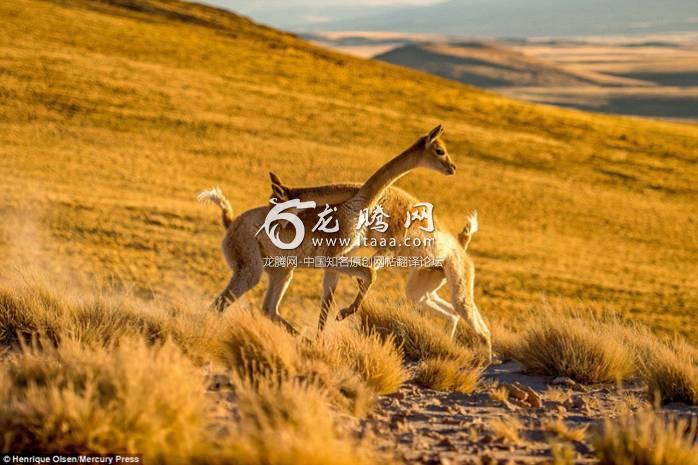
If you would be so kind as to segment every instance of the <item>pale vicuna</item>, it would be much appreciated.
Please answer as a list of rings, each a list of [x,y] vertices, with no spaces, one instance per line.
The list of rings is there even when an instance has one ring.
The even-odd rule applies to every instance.
[[[369,230],[369,237],[375,239],[374,243],[382,244],[381,239],[394,235],[396,231],[402,231],[403,236],[398,244],[405,244],[404,238],[427,237],[435,237],[435,242],[422,241],[425,246],[413,247],[401,245],[396,247],[376,247],[376,255],[413,256],[443,258],[443,266],[439,268],[412,268],[408,279],[406,293],[408,298],[415,303],[450,319],[452,323],[450,334],[453,338],[460,315],[486,345],[491,358],[491,337],[489,329],[484,321],[474,300],[474,269],[471,258],[466,254],[467,243],[476,229],[476,217],[471,217],[466,229],[472,228],[468,234],[463,233],[457,238],[443,229],[438,219],[434,216],[434,233],[427,233],[413,223],[408,229],[403,227],[404,212],[420,201],[397,187],[388,188],[379,202],[392,221],[389,232]],[[312,200],[323,203],[339,203],[354,195],[361,186],[351,183],[295,188],[284,185],[276,175],[270,173],[272,181],[272,195],[280,199],[299,199],[303,201]],[[333,270],[327,270],[323,282],[323,295],[318,327],[319,333],[323,330],[329,310],[332,304],[339,277]],[[444,301],[436,292],[446,281],[450,286],[451,302]]]
[[[432,169],[447,175],[455,174],[455,166],[439,138],[443,131],[442,127],[438,126],[376,172],[350,196],[341,202],[337,202],[332,217],[337,220],[338,231],[328,232],[319,229],[314,231],[319,215],[326,209],[321,206],[294,211],[303,225],[306,233],[297,247],[288,250],[276,246],[268,234],[261,233],[271,207],[265,206],[249,210],[233,218],[231,206],[218,188],[200,193],[199,199],[213,202],[221,208],[226,232],[222,244],[223,255],[233,272],[231,280],[214,302],[215,307],[221,311],[229,304],[257,285],[263,272],[268,273],[269,283],[262,308],[270,317],[283,323],[292,331],[293,327],[279,315],[278,306],[290,282],[295,267],[318,267],[355,277],[359,280],[359,290],[353,302],[339,312],[339,320],[357,311],[374,279],[375,271],[370,267],[353,265],[349,266],[335,265],[328,268],[305,258],[346,256],[360,244],[360,240],[368,234],[367,226],[356,228],[363,210],[371,210],[382,197],[386,189],[400,177],[412,170],[421,167]],[[273,230],[280,242],[291,243],[297,238],[295,229],[286,227]],[[290,256],[298,261],[294,264],[287,263],[283,266],[265,267],[265,258],[276,259]],[[337,241],[338,237],[346,238],[348,241]]]
[[[454,337],[460,317],[452,304],[448,302],[438,295],[438,290],[448,282],[443,267],[434,267],[416,268],[411,270],[406,283],[405,293],[409,300],[416,305],[434,312],[450,320],[451,324],[450,334],[451,340]],[[467,254],[467,248],[473,236],[478,230],[477,214],[474,212],[469,216],[468,221],[458,236],[458,241],[463,253],[464,270],[463,271],[468,294],[472,296],[474,292],[474,266],[471,259]],[[476,325],[490,333],[478,310],[473,316],[478,319]]]

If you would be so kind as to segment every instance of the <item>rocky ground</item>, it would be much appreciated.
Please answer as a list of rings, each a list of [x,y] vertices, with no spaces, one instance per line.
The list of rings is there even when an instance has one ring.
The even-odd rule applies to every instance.
[[[645,394],[640,386],[624,386],[606,385],[582,386],[567,378],[550,378],[526,375],[518,363],[510,362],[492,366],[486,371],[481,389],[471,395],[434,391],[408,382],[397,394],[381,398],[378,407],[360,426],[364,432],[372,432],[380,447],[393,452],[406,463],[463,464],[477,463],[516,464],[545,463],[551,461],[554,455],[566,454],[576,463],[592,463],[593,459],[588,433],[601,426],[605,418],[611,418],[624,408],[636,408],[645,402]],[[686,415],[698,415],[698,408],[677,407]],[[564,423],[564,428],[555,427],[560,421]]]
[[[479,388],[472,394],[436,391],[408,382],[395,394],[380,397],[376,406],[366,419],[348,420],[347,427],[368,439],[378,448],[406,463],[446,464],[539,464],[552,463],[554,456],[567,456],[569,463],[594,463],[591,436],[595,429],[602,427],[605,418],[612,418],[627,409],[634,410],[646,403],[646,392],[640,384],[612,385],[581,385],[568,378],[533,376],[526,373],[517,361],[491,365],[485,372]],[[211,374],[209,390],[221,400],[221,415],[237,415],[237,407],[228,376],[224,374]],[[682,404],[665,407],[675,414],[698,417],[698,407],[689,407]]]

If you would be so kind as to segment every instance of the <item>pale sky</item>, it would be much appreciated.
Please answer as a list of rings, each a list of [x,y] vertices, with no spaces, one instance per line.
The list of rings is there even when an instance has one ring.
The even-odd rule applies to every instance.
[[[286,7],[292,5],[315,7],[320,8],[324,6],[363,6],[404,5],[427,5],[442,2],[445,0],[206,0],[207,3],[216,4],[233,8],[249,8],[253,6],[260,7]]]
[[[283,28],[298,26],[303,24],[351,18],[364,15],[370,13],[386,11],[397,6],[422,6],[442,3],[446,0],[197,0],[202,2],[229,9],[270,25]]]
[[[559,36],[694,31],[698,28],[698,2],[692,0],[447,0],[197,0],[231,10],[273,27],[301,33],[305,32],[339,30],[373,30],[447,34],[462,36],[503,37]]]

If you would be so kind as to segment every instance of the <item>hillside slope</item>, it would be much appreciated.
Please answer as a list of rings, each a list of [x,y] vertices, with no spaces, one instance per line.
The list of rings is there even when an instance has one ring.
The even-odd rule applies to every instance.
[[[173,1],[102,0],[22,0],[0,3],[0,244],[1,276],[8,279],[32,265],[59,283],[119,281],[133,286],[141,295],[186,293],[208,299],[230,278],[217,245],[222,233],[217,213],[194,202],[198,190],[220,184],[238,212],[264,203],[268,194],[267,172],[272,168],[291,184],[361,181],[435,123],[444,122],[448,147],[460,170],[448,179],[422,170],[404,177],[398,185],[435,204],[438,216],[453,229],[460,228],[469,210],[477,207],[483,225],[471,248],[478,268],[477,299],[486,318],[516,315],[542,301],[576,304],[581,301],[631,314],[662,329],[698,335],[697,228],[698,130],[697,126],[594,115],[517,102],[412,70],[340,55],[217,9]],[[320,292],[320,273],[298,271],[282,310],[301,322],[312,326]],[[372,295],[395,295],[405,278],[399,273],[382,273]],[[261,297],[262,285],[251,294],[253,303]],[[346,282],[344,296],[354,289]]]

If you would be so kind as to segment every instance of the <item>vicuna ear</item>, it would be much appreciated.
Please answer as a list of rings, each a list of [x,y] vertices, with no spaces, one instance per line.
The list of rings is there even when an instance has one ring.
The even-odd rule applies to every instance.
[[[289,200],[287,197],[287,193],[279,186],[275,184],[273,185],[272,186],[272,191],[275,198],[279,201],[285,201]]]
[[[285,186],[284,187],[279,177],[272,172],[268,172],[270,177],[273,196],[274,196],[280,201],[285,201],[289,200],[288,197]]]
[[[441,136],[444,131],[443,127],[440,123],[439,125],[430,131],[427,136],[427,141],[428,143],[432,143],[440,136]]]
[[[271,172],[269,172],[269,176],[272,184],[282,185],[282,181],[280,179],[275,173]]]

